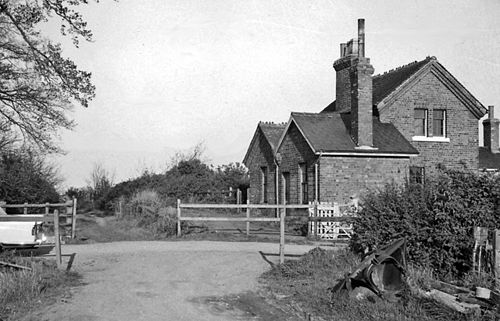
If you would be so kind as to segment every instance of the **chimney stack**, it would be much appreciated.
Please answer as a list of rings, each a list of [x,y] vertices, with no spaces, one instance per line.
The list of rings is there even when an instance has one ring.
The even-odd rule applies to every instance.
[[[483,135],[484,147],[488,147],[492,153],[500,153],[499,138],[499,128],[500,120],[494,118],[494,106],[488,106],[488,118],[483,121]]]
[[[351,136],[353,140],[358,148],[373,148],[373,131],[372,76],[374,69],[370,63],[370,59],[365,57],[365,23],[364,19],[358,19],[358,40],[351,39],[349,42],[340,45],[341,57],[333,63],[336,71],[336,111],[343,113],[351,112]]]

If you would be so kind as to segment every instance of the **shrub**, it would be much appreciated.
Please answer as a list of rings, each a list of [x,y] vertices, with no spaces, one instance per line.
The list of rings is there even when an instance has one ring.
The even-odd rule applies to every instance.
[[[475,173],[452,170],[442,170],[435,177],[427,180],[424,186],[412,184],[399,185],[390,184],[380,191],[370,193],[363,198],[362,206],[354,225],[355,234],[351,241],[351,247],[358,252],[372,249],[401,237],[407,237],[409,260],[419,264],[429,265],[441,276],[448,274],[455,276],[467,273],[470,269],[473,244],[473,226],[480,226],[492,228],[499,225],[498,205],[500,194],[499,178]]]
[[[136,219],[139,226],[144,227],[151,231],[157,236],[162,235],[167,236],[176,234],[176,209],[171,207],[167,206],[167,201],[159,196],[157,192],[153,190],[143,190],[134,194],[126,204],[127,209],[126,216]]]

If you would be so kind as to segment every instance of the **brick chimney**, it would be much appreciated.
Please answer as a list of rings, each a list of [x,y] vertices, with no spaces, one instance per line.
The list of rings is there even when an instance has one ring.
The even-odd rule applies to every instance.
[[[351,136],[358,148],[373,148],[372,91],[372,76],[374,69],[370,63],[370,59],[365,57],[365,44],[364,19],[358,19],[358,39],[340,44],[340,58],[334,62],[333,66],[336,71],[336,111],[341,112],[346,112],[350,111],[351,117]]]
[[[488,106],[488,118],[483,121],[483,133],[484,147],[488,147],[492,153],[500,153],[499,146],[499,128],[500,120],[495,118],[494,117],[494,106]]]

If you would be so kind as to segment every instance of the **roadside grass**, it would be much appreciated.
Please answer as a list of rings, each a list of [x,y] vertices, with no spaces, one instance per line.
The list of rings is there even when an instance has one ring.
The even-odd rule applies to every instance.
[[[137,220],[130,218],[119,219],[113,216],[107,216],[102,212],[89,212],[82,214],[78,214],[76,229],[76,239],[67,241],[68,244],[75,244],[96,243],[120,241],[142,241],[158,239],[153,232],[145,228],[139,226]]]
[[[343,293],[332,294],[330,290],[348,272],[352,271],[360,262],[360,258],[350,252],[346,249],[334,251],[315,248],[299,259],[287,261],[281,265],[276,265],[261,276],[261,280],[272,295],[274,301],[284,309],[294,309],[300,315],[307,319],[314,320],[331,320],[335,321],[346,320],[386,320],[390,321],[395,320],[415,321],[428,320],[486,320],[478,316],[465,316],[445,307],[439,305],[430,300],[414,296],[409,289],[405,291],[398,302],[391,302],[377,298],[376,300],[356,300]],[[425,286],[431,283],[432,273],[424,269],[413,267],[408,270],[408,277],[413,283]]]
[[[38,308],[43,305],[48,304],[61,297],[67,292],[70,287],[79,285],[81,281],[77,273],[57,270],[55,260],[48,259],[14,256],[8,253],[0,253],[0,261],[13,263],[31,268],[31,270],[23,270],[5,267],[0,266],[0,320],[15,320],[25,314]]]

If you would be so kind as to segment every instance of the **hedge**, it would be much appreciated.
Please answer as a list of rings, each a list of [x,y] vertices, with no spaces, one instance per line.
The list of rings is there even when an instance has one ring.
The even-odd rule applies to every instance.
[[[366,252],[400,237],[407,237],[409,261],[431,267],[441,276],[459,276],[470,271],[472,262],[471,258],[474,243],[473,226],[482,226],[490,228],[500,228],[499,204],[500,200],[500,176],[463,171],[441,169],[436,176],[426,179],[425,185],[413,184],[402,185],[390,184],[378,191],[373,191],[364,197],[360,211],[354,225],[354,236],[351,240],[351,248],[358,252]]]

